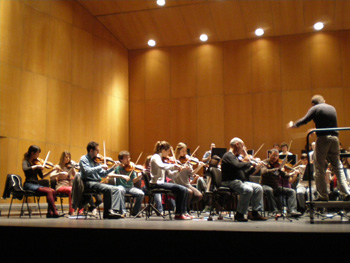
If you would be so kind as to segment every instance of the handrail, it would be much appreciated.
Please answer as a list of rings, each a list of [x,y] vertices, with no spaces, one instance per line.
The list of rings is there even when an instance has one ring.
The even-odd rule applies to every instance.
[[[350,130],[350,127],[339,127],[337,128],[326,128],[314,129],[308,132],[306,140],[307,142],[305,147],[309,147],[309,137],[312,133],[316,132],[335,131],[339,131]],[[310,203],[312,202],[312,198],[311,181],[311,175],[310,160],[310,156],[311,155],[307,154],[308,162],[309,165],[307,165],[308,169],[309,179],[308,177],[309,185],[309,197]],[[311,207],[310,214],[310,218],[312,221],[313,224],[313,207]],[[309,149],[307,148],[307,153]]]

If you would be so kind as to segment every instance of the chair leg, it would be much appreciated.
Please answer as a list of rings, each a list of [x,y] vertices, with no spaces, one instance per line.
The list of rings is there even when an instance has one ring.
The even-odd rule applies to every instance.
[[[10,214],[12,206],[13,200],[13,195],[11,199],[8,215],[8,219],[10,216]]]

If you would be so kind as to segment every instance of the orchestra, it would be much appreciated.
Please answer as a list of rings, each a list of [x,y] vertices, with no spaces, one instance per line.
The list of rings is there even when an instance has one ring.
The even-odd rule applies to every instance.
[[[81,174],[84,182],[92,187],[99,186],[101,191],[99,203],[103,200],[106,210],[104,217],[114,219],[125,218],[127,213],[125,206],[125,192],[132,194],[135,198],[133,208],[130,212],[130,216],[139,215],[144,197],[147,190],[143,181],[143,176],[147,173],[150,178],[150,187],[153,189],[166,186],[174,192],[174,197],[173,201],[176,220],[190,220],[194,218],[190,212],[196,207],[202,211],[207,210],[210,199],[205,198],[206,192],[211,191],[211,184],[203,186],[203,181],[207,182],[210,167],[224,169],[223,180],[227,180],[227,173],[234,173],[234,169],[226,169],[227,164],[222,167],[221,158],[217,156],[211,156],[211,152],[215,147],[215,143],[211,144],[210,150],[205,152],[202,162],[196,156],[199,145],[191,155],[187,144],[181,142],[177,144],[174,151],[172,146],[168,142],[158,141],[155,146],[154,154],[147,156],[144,165],[139,164],[142,152],[134,163],[131,159],[131,154],[124,150],[119,153],[117,161],[105,155],[105,144],[103,145],[104,155],[99,154],[98,143],[90,142],[88,146],[89,150],[87,156],[82,156],[80,162],[73,161],[70,151],[63,150],[58,163],[54,165],[49,159],[50,150],[47,154],[45,159],[38,158],[41,151],[39,146],[31,145],[26,153],[23,162],[23,169],[25,176],[24,189],[40,192],[47,196],[48,207],[47,218],[57,218],[65,215],[58,212],[55,205],[56,195],[60,193],[68,195],[69,213],[71,217],[75,212],[72,206],[72,187],[73,179],[76,174]],[[281,207],[276,197],[283,192],[287,198],[287,206],[291,215],[297,217],[305,213],[306,209],[307,192],[309,188],[307,170],[309,156],[312,165],[312,155],[314,147],[307,153],[302,153],[299,161],[293,165],[281,156],[290,155],[288,144],[282,143],[280,148],[276,147],[277,143],[271,146],[267,159],[262,160],[254,155],[249,154],[244,142],[240,140],[240,151],[231,151],[231,155],[241,164],[236,167],[244,167],[244,179],[240,178],[241,182],[247,182],[255,187],[260,186],[263,193],[266,208],[262,208],[263,204],[261,196],[258,205],[260,212],[265,210],[273,216],[277,216],[281,212]],[[245,222],[249,220],[243,217],[248,208],[248,201],[243,210],[238,206],[244,213],[236,212],[237,221]],[[258,186],[251,182],[246,174],[249,169],[251,175],[258,175],[260,179]],[[161,194],[157,194],[156,204],[160,212],[164,211]],[[317,199],[318,193],[312,171],[312,188],[313,196]],[[40,185],[39,180],[45,181],[49,177],[49,187]],[[349,157],[343,160],[345,172],[348,168]],[[257,215],[250,220],[266,220],[263,216]],[[90,200],[87,209],[91,210],[95,203]],[[111,196],[110,189],[113,188],[115,200]],[[236,189],[237,194],[243,195],[240,200],[244,200],[243,194]],[[76,214],[82,214],[84,209],[80,209]],[[211,164],[211,160],[216,160],[215,165]],[[95,146],[95,150],[91,150],[91,144]],[[108,202],[106,196],[110,196]],[[262,148],[262,144],[258,150]]]
[[[24,156],[22,166],[25,178],[22,189],[46,196],[48,205],[47,218],[58,218],[64,216],[57,211],[55,203],[57,194],[68,196],[69,216],[82,214],[85,209],[96,214],[96,208],[103,202],[103,219],[124,219],[127,214],[125,194],[132,195],[130,216],[142,217],[142,204],[149,190],[166,189],[173,193],[170,199],[176,220],[189,220],[197,218],[190,213],[198,209],[197,217],[204,218],[200,213],[207,211],[210,206],[219,207],[220,212],[231,212],[229,208],[220,206],[220,202],[214,203],[211,195],[218,183],[213,184],[213,180],[219,180],[211,175],[211,169],[217,169],[221,172],[220,185],[231,189],[239,197],[235,209],[235,221],[246,222],[250,220],[267,221],[266,217],[260,214],[266,212],[275,217],[283,213],[286,205],[289,216],[296,217],[302,216],[307,210],[308,192],[312,192],[312,197],[317,200],[335,200],[349,201],[349,179],[350,157],[340,158],[332,156],[332,163],[328,163],[324,160],[320,163],[320,148],[319,143],[332,145],[336,152],[348,153],[338,141],[337,133],[326,134],[333,139],[328,143],[323,134],[317,134],[318,138],[300,155],[300,161],[291,150],[292,141],[288,144],[284,142],[280,144],[276,142],[268,148],[266,159],[263,160],[256,156],[265,144],[260,145],[256,152],[249,150],[242,139],[235,137],[230,141],[230,149],[218,156],[215,142],[210,143],[210,149],[205,152],[201,160],[197,157],[200,144],[191,152],[187,143],[179,142],[174,148],[168,141],[156,141],[153,153],[142,160],[142,151],[136,160],[131,160],[131,153],[126,150],[119,151],[117,162],[106,155],[106,145],[103,141],[103,154],[100,153],[99,143],[92,141],[87,144],[87,154],[82,156],[78,162],[73,161],[70,151],[62,150],[58,164],[53,164],[50,160],[50,150],[46,154],[45,159],[40,158],[41,148],[36,145],[30,145]],[[72,188],[76,175],[80,176],[85,189],[96,191],[95,200],[85,200],[84,207],[75,211],[72,206]],[[320,101],[312,102],[313,106],[305,117],[295,123],[291,122],[287,124],[287,128],[295,128],[311,120],[311,111],[319,106],[328,110],[331,120],[335,113],[332,107],[325,104],[322,97],[317,97]],[[158,216],[162,215],[167,203],[161,193],[157,193],[154,200]],[[316,120],[320,125],[324,125],[324,119]],[[325,173],[325,177],[320,179],[320,175]],[[245,216],[250,208],[252,212]],[[255,176],[258,180],[252,181]],[[147,184],[143,181],[147,178]]]

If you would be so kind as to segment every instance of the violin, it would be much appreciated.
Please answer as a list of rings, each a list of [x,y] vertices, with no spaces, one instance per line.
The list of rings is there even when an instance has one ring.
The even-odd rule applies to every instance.
[[[71,169],[73,168],[78,171],[80,170],[80,168],[79,164],[73,161],[71,161],[65,164],[65,166],[66,168]]]
[[[147,169],[146,169],[141,165],[137,165],[132,162],[129,163],[131,164],[126,164],[123,166],[125,171],[129,173],[130,172],[134,171],[138,173],[140,172],[147,171]]]
[[[109,157],[105,157],[99,154],[95,157],[94,156],[94,160],[96,163],[103,164],[101,163],[106,163],[107,167],[108,165],[109,167],[114,165],[115,164],[121,163],[119,161],[115,161],[111,158]]]
[[[164,163],[171,164],[175,164],[175,160],[174,162],[173,158],[166,157],[162,157],[163,164]]]
[[[45,160],[44,162],[44,160],[40,158],[37,158],[33,160],[33,164],[36,165],[44,165]],[[50,162],[46,162],[45,166],[44,168],[48,169],[52,169],[54,166],[54,164]]]

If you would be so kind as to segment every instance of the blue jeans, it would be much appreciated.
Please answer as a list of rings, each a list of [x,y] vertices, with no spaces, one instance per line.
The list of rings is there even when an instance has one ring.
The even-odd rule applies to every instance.
[[[125,192],[126,194],[130,194],[134,197],[136,198],[135,204],[131,213],[132,215],[136,215],[140,210],[142,202],[144,198],[144,193],[141,189],[134,187],[130,187],[132,188],[125,188]]]
[[[263,191],[262,186],[256,183],[250,182],[247,181],[243,182],[240,180],[234,180],[232,181],[224,181],[222,182],[222,186],[224,186],[228,187],[233,191],[238,193],[239,195],[239,199],[237,207],[237,212],[241,213],[242,214],[246,214],[248,210],[249,205],[251,202],[252,210],[255,211],[262,211],[263,209]]]
[[[188,192],[187,188],[183,186],[177,184],[169,183],[164,183],[160,184],[150,184],[150,189],[157,189],[162,188],[167,190],[171,190],[174,193],[175,197],[176,209],[175,214],[183,214],[187,213]]]

